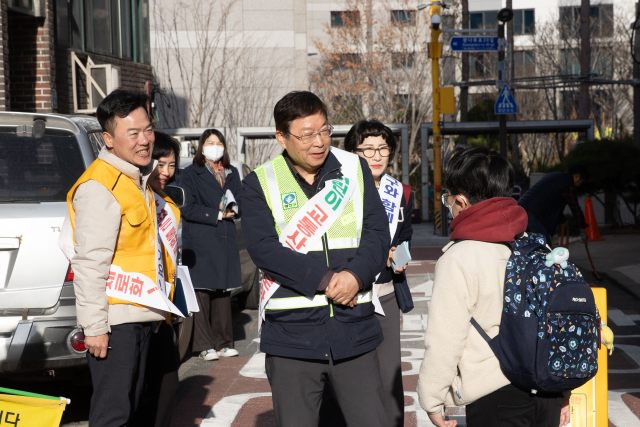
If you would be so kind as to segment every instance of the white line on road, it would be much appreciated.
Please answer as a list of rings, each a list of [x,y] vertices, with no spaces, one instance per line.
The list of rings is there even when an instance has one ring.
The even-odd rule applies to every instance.
[[[618,350],[622,350],[626,354],[640,367],[640,351],[640,347],[635,345],[618,344],[614,346],[614,351]],[[607,373],[618,374],[623,374],[640,373],[640,368],[634,369],[609,369]]]
[[[425,331],[427,324],[427,314],[421,315],[419,314],[415,315],[402,314],[402,331]]]
[[[402,376],[418,375],[419,373],[420,366],[424,357],[425,349],[406,348],[402,348],[400,352],[409,352],[411,355],[401,357],[401,362],[406,362],[411,364],[411,370],[402,372]]]
[[[405,413],[414,412],[416,413],[417,427],[435,427],[433,423],[429,419],[427,413],[421,408],[418,400],[418,396],[417,392],[409,392],[405,391],[404,395],[413,398],[413,404],[405,407]]]
[[[610,422],[617,426],[632,427],[640,427],[640,421],[638,418],[622,400],[621,395],[625,393],[636,393],[640,392],[640,389],[629,389],[625,390],[613,390],[608,391],[608,402],[609,406],[608,415]]]
[[[251,378],[268,379],[265,371],[265,365],[266,353],[258,352],[253,355],[240,371],[240,375]]]
[[[206,417],[200,425],[206,427],[230,427],[241,409],[249,400],[259,397],[271,397],[271,392],[265,393],[249,393],[225,397],[215,404]]]
[[[635,322],[631,319],[619,309],[608,309],[607,314],[608,318],[614,322],[618,326],[636,326]]]

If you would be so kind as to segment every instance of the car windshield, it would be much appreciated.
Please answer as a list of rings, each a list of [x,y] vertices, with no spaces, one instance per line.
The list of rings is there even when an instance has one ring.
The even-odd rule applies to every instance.
[[[44,136],[37,138],[30,136],[19,136],[14,133],[0,133],[0,203],[43,202],[54,202],[65,201],[67,193],[85,169],[78,141],[72,132],[47,129]]]

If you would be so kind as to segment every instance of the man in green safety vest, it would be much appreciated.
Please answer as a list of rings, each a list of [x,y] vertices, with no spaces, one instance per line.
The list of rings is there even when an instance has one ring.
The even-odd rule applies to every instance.
[[[264,272],[261,284],[260,319],[261,331],[260,348],[266,355],[266,371],[272,390],[276,420],[279,427],[317,426],[324,384],[328,382],[349,426],[383,427],[388,425],[382,398],[382,389],[376,348],[384,338],[374,312],[381,310],[372,286],[376,276],[386,265],[390,243],[387,218],[367,162],[353,154],[331,147],[332,128],[328,121],[326,106],[314,93],[297,90],[286,95],[275,105],[276,138],[285,151],[280,156],[254,170],[244,181],[244,203],[243,228],[247,248],[254,262]]]

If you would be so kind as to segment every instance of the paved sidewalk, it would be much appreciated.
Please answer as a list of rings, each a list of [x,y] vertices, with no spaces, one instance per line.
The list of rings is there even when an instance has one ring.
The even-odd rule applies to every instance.
[[[601,275],[605,275],[632,294],[640,299],[640,234],[617,234],[615,235],[603,235],[604,241],[588,243],[588,248],[596,270]],[[588,272],[592,270],[584,244],[577,242],[569,243],[570,260],[583,267],[583,271],[591,278]]]

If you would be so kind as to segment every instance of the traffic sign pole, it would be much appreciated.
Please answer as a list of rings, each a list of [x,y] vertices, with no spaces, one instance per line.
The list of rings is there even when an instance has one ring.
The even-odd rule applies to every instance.
[[[501,91],[504,84],[504,67],[505,51],[504,47],[505,43],[504,36],[504,23],[501,22],[498,26],[499,55],[498,59],[499,69],[499,88]],[[503,158],[507,158],[507,129],[506,124],[507,118],[506,114],[499,115],[499,144],[500,154]]]

